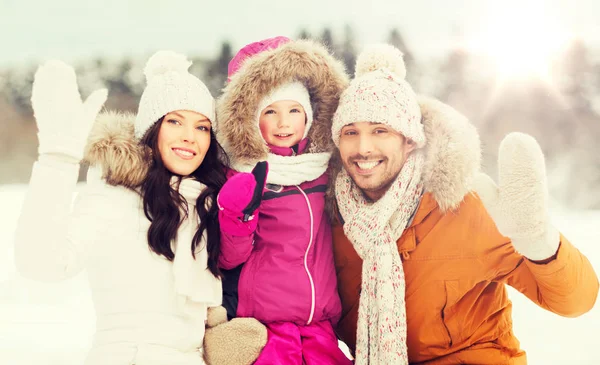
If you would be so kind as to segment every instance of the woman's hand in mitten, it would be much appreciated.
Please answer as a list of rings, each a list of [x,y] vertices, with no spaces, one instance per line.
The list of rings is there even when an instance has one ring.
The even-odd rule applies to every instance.
[[[267,330],[265,326],[254,318],[234,318],[230,321],[227,321],[227,313],[224,307],[216,307],[208,309],[208,321],[204,339],[204,356],[205,362],[209,365],[227,365],[231,364],[242,365],[250,365],[254,363],[267,343]]]
[[[102,89],[94,91],[83,103],[79,93],[75,73],[72,67],[60,61],[53,60],[45,63],[37,69],[34,79],[31,101],[38,129],[39,149],[39,154],[57,154],[69,157],[77,162],[82,159],[85,145],[91,128],[99,112],[107,98],[107,89]]]

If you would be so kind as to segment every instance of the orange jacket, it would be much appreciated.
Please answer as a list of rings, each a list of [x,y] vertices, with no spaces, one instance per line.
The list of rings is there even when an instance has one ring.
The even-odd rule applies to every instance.
[[[476,194],[468,194],[457,210],[444,214],[431,194],[426,192],[411,224],[396,244],[403,260],[406,282],[406,303],[408,327],[408,351],[410,364],[526,364],[526,356],[512,330],[511,305],[504,283],[509,284],[543,308],[563,316],[574,317],[589,311],[594,305],[599,289],[598,279],[589,261],[567,240],[561,235],[561,244],[555,259],[546,264],[533,263],[516,252],[509,239],[501,235]],[[339,291],[342,302],[342,318],[337,327],[338,336],[354,351],[355,343],[362,262],[352,245],[344,235],[342,226],[338,225],[333,228],[335,258]]]

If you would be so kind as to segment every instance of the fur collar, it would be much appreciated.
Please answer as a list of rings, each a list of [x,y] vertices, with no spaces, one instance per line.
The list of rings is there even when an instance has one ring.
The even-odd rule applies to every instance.
[[[294,80],[304,83],[310,94],[314,113],[312,126],[307,136],[311,142],[307,153],[332,152],[334,148],[331,137],[331,121],[338,104],[341,93],[348,85],[348,78],[341,63],[332,57],[324,46],[311,41],[302,40],[290,42],[272,50],[262,52],[248,59],[225,87],[222,95],[217,102],[216,136],[233,164],[245,164],[252,165],[267,158],[268,148],[260,134],[255,118],[260,100],[278,85]]]
[[[469,122],[467,118],[451,107],[432,98],[420,96],[419,100],[426,139],[425,151],[426,155],[423,177],[425,190],[432,194],[441,210],[446,211],[456,209],[471,190],[474,179],[480,169],[481,161],[481,149],[479,136],[475,127]],[[336,151],[330,165],[331,181],[334,182],[342,166],[339,155],[339,151]],[[334,183],[331,182],[328,193],[328,203],[331,217],[337,217],[337,208],[335,204]]]
[[[427,143],[426,148],[426,160],[423,175],[425,189],[433,195],[442,211],[456,209],[470,191],[475,178],[481,167],[481,149],[479,136],[475,127],[469,122],[467,118],[448,105],[434,99],[420,96],[419,100]]]
[[[151,152],[149,148],[141,145],[134,137],[134,127],[135,115],[130,113],[107,112],[99,115],[89,135],[84,155],[84,161],[93,166],[99,167],[102,171],[102,177],[109,185],[119,185],[131,188],[137,188],[146,176],[151,160]]]

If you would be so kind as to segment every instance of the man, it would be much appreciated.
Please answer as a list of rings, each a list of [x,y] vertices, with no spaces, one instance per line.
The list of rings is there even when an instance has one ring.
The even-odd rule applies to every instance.
[[[430,364],[526,364],[526,357],[512,331],[511,306],[504,284],[510,284],[540,306],[560,315],[572,317],[580,315],[593,308],[600,285],[590,263],[549,221],[543,156],[533,138],[520,134],[512,134],[501,144],[499,164],[501,185],[499,190],[487,176],[478,174],[480,159],[479,139],[476,132],[466,119],[447,106],[432,100],[418,100],[404,77],[406,73],[401,53],[391,46],[378,46],[360,55],[357,64],[357,77],[343,94],[333,120],[332,137],[337,147],[343,168],[334,180],[339,222],[333,229],[338,283],[343,309],[337,333],[355,353],[356,363],[373,365],[419,363]],[[479,194],[470,193],[475,186]]]

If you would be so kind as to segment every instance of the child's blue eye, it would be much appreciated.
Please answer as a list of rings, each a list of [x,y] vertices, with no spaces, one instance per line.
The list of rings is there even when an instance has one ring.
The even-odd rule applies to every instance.
[[[300,110],[298,108],[294,108],[290,110],[290,113],[300,113]]]
[[[210,128],[206,126],[198,126],[196,129],[200,131],[210,131]]]
[[[177,120],[173,119],[169,119],[168,118],[167,123],[174,124],[179,124],[181,123]]]
[[[271,109],[272,110],[268,110],[263,114],[275,114],[275,111]]]

